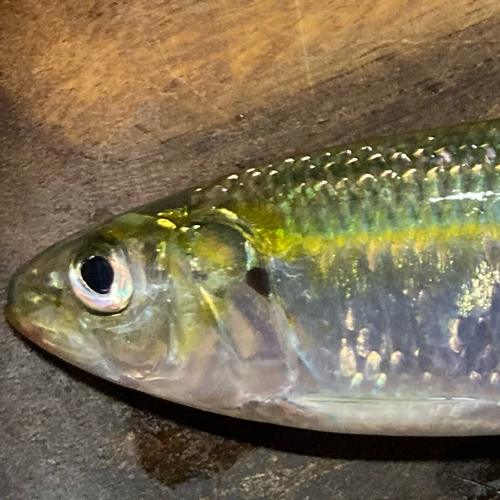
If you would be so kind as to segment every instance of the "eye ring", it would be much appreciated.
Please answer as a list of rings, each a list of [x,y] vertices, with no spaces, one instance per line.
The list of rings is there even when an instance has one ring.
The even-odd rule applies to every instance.
[[[108,253],[97,252],[88,254],[83,258],[76,259],[70,264],[69,277],[73,293],[89,310],[103,314],[113,314],[124,310],[129,304],[133,291],[133,280],[124,251],[113,249]],[[93,271],[104,276],[92,276]]]

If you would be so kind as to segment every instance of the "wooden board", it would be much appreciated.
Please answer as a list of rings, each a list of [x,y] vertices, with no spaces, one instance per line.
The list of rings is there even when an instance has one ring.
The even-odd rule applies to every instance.
[[[13,270],[45,246],[94,221],[234,169],[354,139],[500,116],[500,3],[489,0],[280,0],[172,0],[16,0],[0,0],[0,300]],[[240,422],[189,410],[107,384],[53,359],[27,344],[1,322],[0,326],[0,497],[9,499],[42,498],[154,499],[158,498],[285,499],[363,498],[416,499],[499,498],[500,438],[425,440],[326,435]]]

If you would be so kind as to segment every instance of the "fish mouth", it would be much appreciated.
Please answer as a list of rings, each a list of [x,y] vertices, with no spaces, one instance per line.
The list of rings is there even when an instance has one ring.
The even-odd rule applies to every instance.
[[[98,367],[94,366],[96,359],[99,361],[100,357],[96,351],[91,349],[86,354],[83,349],[77,350],[75,346],[71,344],[65,336],[58,336],[54,331],[35,324],[22,316],[19,310],[13,304],[8,302],[4,307],[4,313],[8,324],[19,333],[22,338],[38,346],[47,352],[73,365],[95,374],[111,380],[117,379],[106,375]]]
[[[22,324],[23,323],[18,310],[15,304],[15,290],[17,279],[19,275],[19,269],[12,278],[9,283],[7,288],[6,299],[6,303],[4,306],[4,315],[9,325],[17,331],[23,334],[25,329]]]
[[[21,323],[15,311],[15,309],[8,301],[7,303],[4,307],[4,315],[8,324],[14,329],[17,331],[21,331],[22,327],[21,328]]]
[[[26,339],[46,350],[60,356],[64,355],[64,348],[51,342],[54,337],[54,332],[42,326],[37,325],[30,313],[24,309],[22,305],[23,287],[22,278],[27,267],[25,264],[15,273],[10,282],[7,289],[6,303],[4,307],[4,315],[8,324]]]
[[[4,315],[9,325],[24,336],[37,344],[42,345],[42,333],[39,328],[36,327],[24,318],[22,312],[20,311],[18,302],[16,299],[18,295],[19,282],[20,278],[24,273],[27,268],[27,264],[18,268],[8,285],[6,296],[6,303],[4,306]]]
[[[8,324],[15,330],[20,333],[24,337],[43,348],[48,348],[45,341],[46,333],[43,328],[38,327],[30,322],[22,318],[17,308],[11,303],[8,300],[7,303],[4,307],[4,314]]]
[[[111,362],[105,358],[99,345],[90,339],[84,339],[75,331],[56,331],[49,326],[39,322],[36,305],[31,308],[31,304],[27,307],[25,298],[26,283],[24,277],[25,265],[12,278],[7,289],[7,299],[3,309],[7,323],[24,339],[38,346],[47,352],[73,365],[107,379],[115,381],[119,378]]]

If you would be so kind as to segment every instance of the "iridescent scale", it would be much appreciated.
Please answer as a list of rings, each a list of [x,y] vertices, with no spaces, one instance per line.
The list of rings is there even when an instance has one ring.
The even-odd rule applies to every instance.
[[[364,143],[236,172],[206,186],[196,187],[125,213],[51,247],[33,260],[15,276],[9,288],[7,314],[12,323],[42,347],[83,368],[115,382],[172,401],[238,417],[326,431],[410,435],[500,434],[500,122],[496,121]],[[81,275],[81,257],[120,255],[123,269],[110,260],[115,276],[123,276],[132,288],[117,282],[118,291],[96,297]]]
[[[233,212],[255,232],[266,238],[267,264],[273,291],[271,298],[286,312],[304,368],[323,392],[344,397],[461,398],[484,396],[500,400],[499,348],[500,344],[500,169],[498,165],[500,130],[491,126],[423,134],[314,155],[233,174],[204,189],[199,189],[193,197],[194,207],[215,207]],[[270,213],[280,224],[267,228]]]

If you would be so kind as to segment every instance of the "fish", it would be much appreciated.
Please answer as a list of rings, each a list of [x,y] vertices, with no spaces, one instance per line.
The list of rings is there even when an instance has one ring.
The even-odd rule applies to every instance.
[[[9,285],[5,313],[11,325],[34,343],[70,363],[107,380],[172,402],[232,417],[328,432],[389,435],[456,436],[500,434],[500,120],[411,133],[328,148],[321,152],[244,169],[131,210],[75,234],[45,250],[18,270]]]

